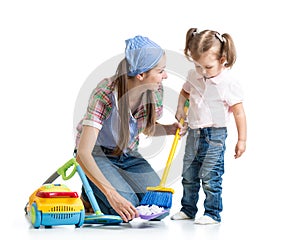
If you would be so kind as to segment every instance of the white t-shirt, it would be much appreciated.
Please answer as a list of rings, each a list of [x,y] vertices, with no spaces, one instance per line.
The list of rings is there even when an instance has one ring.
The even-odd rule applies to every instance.
[[[193,69],[189,71],[187,79],[183,86],[183,90],[190,94],[190,104],[188,116],[189,127],[193,129],[209,127],[226,127],[229,121],[231,110],[230,112],[230,107],[243,101],[243,92],[240,83],[230,75],[227,69],[222,71],[219,75],[213,78],[206,79],[201,76]]]

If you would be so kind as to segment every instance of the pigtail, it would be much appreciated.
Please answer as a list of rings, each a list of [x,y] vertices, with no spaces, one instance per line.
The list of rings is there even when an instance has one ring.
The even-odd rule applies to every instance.
[[[233,66],[236,60],[236,49],[232,38],[228,33],[224,33],[223,35],[222,33],[223,43],[222,52],[222,56],[225,56],[226,58],[226,60],[225,67],[230,68]]]
[[[185,44],[184,53],[188,60],[192,61],[191,51],[192,45],[192,40],[195,35],[197,32],[197,28],[191,28],[187,31],[186,36],[186,42]]]

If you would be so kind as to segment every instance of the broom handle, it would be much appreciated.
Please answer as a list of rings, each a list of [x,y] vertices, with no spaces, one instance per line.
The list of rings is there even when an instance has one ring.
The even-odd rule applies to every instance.
[[[167,177],[168,176],[171,165],[175,152],[178,142],[180,138],[179,131],[180,131],[179,127],[176,131],[174,139],[172,145],[171,150],[169,154],[165,169],[164,170],[159,186],[164,187],[166,183]],[[184,109],[185,114],[187,114],[189,106],[189,101],[188,98],[185,102]],[[184,124],[184,120],[182,117],[180,120],[180,124],[182,125]]]

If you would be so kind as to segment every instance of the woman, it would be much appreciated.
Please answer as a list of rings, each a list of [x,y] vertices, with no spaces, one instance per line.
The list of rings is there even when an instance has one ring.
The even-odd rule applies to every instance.
[[[170,134],[175,134],[177,127],[181,128],[182,136],[185,131],[178,122],[168,125],[162,125],[156,122],[161,117],[163,108],[162,104],[163,96],[163,90],[162,81],[167,78],[166,68],[166,58],[164,50],[158,45],[146,37],[137,36],[126,41],[125,57],[120,63],[114,76],[102,80],[94,90],[90,98],[86,114],[77,127],[78,131],[77,142],[77,160],[85,172],[90,181],[93,190],[102,212],[106,214],[119,214],[125,223],[139,216],[136,208],[146,192],[146,186],[157,186],[161,180],[150,165],[138,152],[139,134],[143,133],[149,136],[156,136]],[[83,190],[82,196],[83,202],[88,200]]]

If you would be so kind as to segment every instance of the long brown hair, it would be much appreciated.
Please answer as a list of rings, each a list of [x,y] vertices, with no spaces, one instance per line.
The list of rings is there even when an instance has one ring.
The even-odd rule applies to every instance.
[[[115,81],[117,89],[118,97],[118,107],[120,122],[120,126],[119,139],[116,147],[114,150],[114,155],[120,155],[128,146],[130,138],[129,122],[130,116],[129,96],[128,89],[128,80],[134,77],[127,77],[127,63],[125,58],[119,64],[115,76]],[[144,134],[149,136],[154,134],[155,128],[156,117],[155,104],[153,93],[153,91],[147,90],[146,95],[145,111],[147,116],[143,125],[144,130],[143,131]]]
[[[216,31],[210,30],[205,30],[198,32],[197,28],[190,28],[186,34],[186,42],[184,52],[185,56],[190,60],[197,60],[200,58],[201,54],[213,48],[214,46],[214,51],[218,58],[225,57],[226,60],[225,67],[231,68],[234,64],[236,60],[236,49],[232,37],[227,33],[220,34]]]

